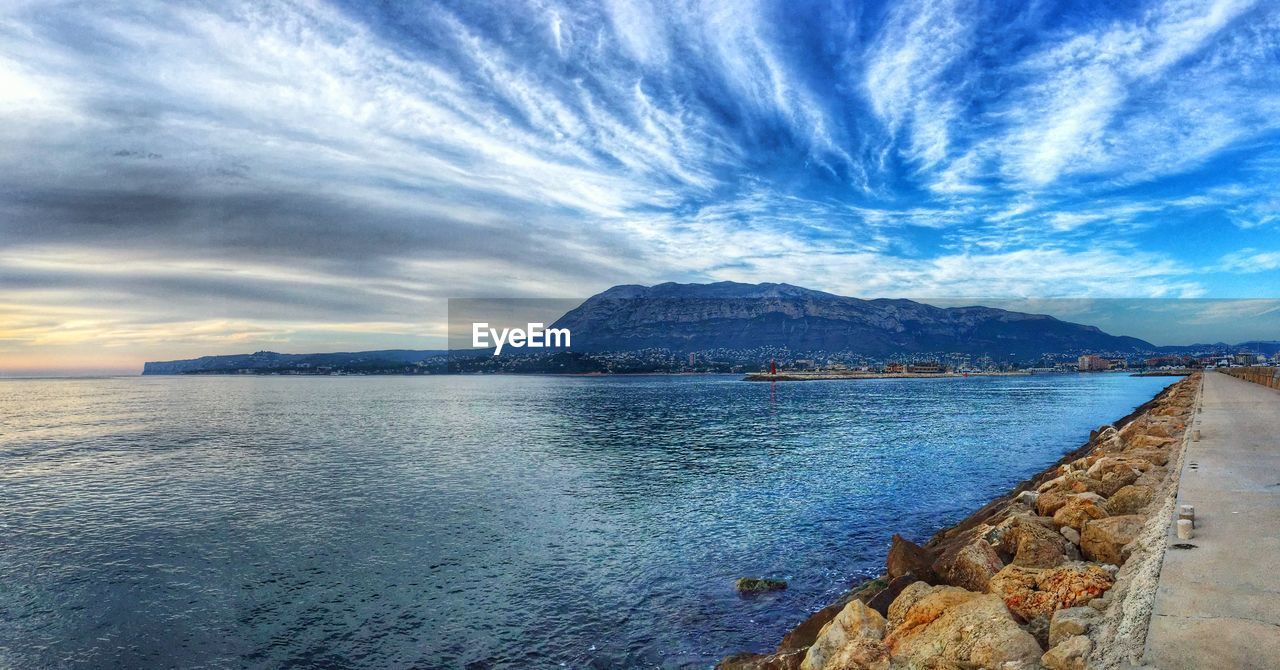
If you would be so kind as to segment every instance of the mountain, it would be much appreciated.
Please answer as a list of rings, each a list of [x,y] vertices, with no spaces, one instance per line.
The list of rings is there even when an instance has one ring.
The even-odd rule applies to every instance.
[[[875,356],[929,352],[951,352],[998,357],[1034,358],[1046,353],[1101,352],[1125,353],[1155,350],[1152,344],[1136,338],[1109,335],[1095,327],[1062,321],[1047,315],[1021,313],[979,306],[943,308],[903,299],[857,299],[785,284],[720,282],[711,284],[619,285],[596,295],[561,317],[552,327],[571,329],[573,351],[625,351],[649,348],[664,348],[680,351],[785,347],[793,351],[845,351]]]
[[[372,370],[403,367],[434,358],[446,356],[448,352],[444,350],[382,350],[378,351],[324,353],[316,354],[286,354],[264,351],[247,354],[205,356],[194,359],[154,362],[145,362],[142,375],[154,375],[233,372],[241,370],[265,371],[280,370],[313,370],[317,368]]]
[[[1233,353],[1251,353],[1272,356],[1280,352],[1280,341],[1256,340],[1232,344],[1221,342],[1210,344],[1203,343],[1188,345],[1166,345],[1158,348],[1160,352],[1174,354],[1194,354],[1204,352]]]

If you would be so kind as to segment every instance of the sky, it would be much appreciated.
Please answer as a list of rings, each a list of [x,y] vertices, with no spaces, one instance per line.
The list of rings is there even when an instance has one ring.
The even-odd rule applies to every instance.
[[[1195,310],[1201,326],[1158,316],[1114,324],[1162,345],[1279,336],[1280,242],[1280,3],[1242,0],[1143,2],[651,2],[647,0],[454,2],[74,2],[7,0],[0,10],[0,374],[133,372],[145,361],[267,349],[294,352],[443,346],[448,297],[585,297],[616,284],[722,280],[784,282],[856,297],[1101,300],[1114,298],[1251,299]]]

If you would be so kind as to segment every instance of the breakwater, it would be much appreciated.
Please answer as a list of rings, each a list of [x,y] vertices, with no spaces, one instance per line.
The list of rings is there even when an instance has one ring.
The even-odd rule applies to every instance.
[[[1275,389],[1280,389],[1280,367],[1253,366],[1240,368],[1225,368],[1220,371],[1231,376]]]
[[[920,545],[894,535],[883,575],[858,587],[793,629],[772,653],[731,655],[717,666],[726,670],[811,670],[910,667],[1045,667],[1053,670],[1099,666],[1112,668],[1141,644],[1150,610],[1152,574],[1163,554],[1165,517],[1176,490],[1178,466],[1201,378],[1197,375],[1173,384],[1125,418],[1095,431],[1088,442],[1055,465]]]

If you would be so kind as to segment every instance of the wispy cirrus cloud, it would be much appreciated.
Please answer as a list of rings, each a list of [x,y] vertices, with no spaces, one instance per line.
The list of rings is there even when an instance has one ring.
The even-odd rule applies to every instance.
[[[780,280],[859,295],[1121,296],[1249,294],[1275,275],[1264,236],[1279,222],[1271,189],[1280,173],[1279,7],[1258,1],[1152,2],[1103,10],[941,0],[843,6],[632,0],[396,5],[282,0],[267,2],[7,3],[0,15],[0,218],[0,279],[9,312],[28,326],[6,330],[0,355],[7,362],[56,351],[95,346],[94,327],[134,358],[163,356],[149,332],[205,344],[220,328],[232,342],[318,343],[342,323],[343,345],[433,331],[448,295],[584,295],[621,282],[713,279]],[[1224,260],[1206,271],[1201,255]]]

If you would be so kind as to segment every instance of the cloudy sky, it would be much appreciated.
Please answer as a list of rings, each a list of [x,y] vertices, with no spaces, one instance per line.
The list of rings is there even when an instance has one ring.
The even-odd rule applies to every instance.
[[[446,297],[585,296],[615,284],[713,280],[782,281],[854,296],[1093,298],[1280,298],[1280,3],[1233,0],[1190,2],[955,2],[932,0],[881,3],[573,1],[100,3],[7,0],[0,13],[0,373],[137,370],[143,360],[267,349],[293,351],[442,346]],[[1174,319],[1128,333],[1164,343],[1258,337],[1249,325],[1274,302],[1235,303],[1211,330],[1182,330]]]

